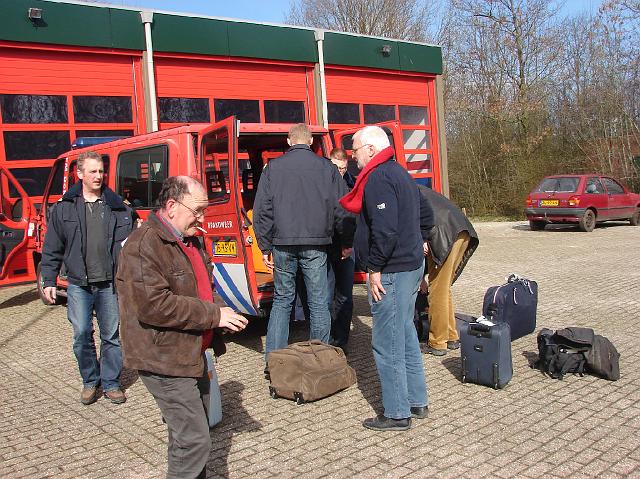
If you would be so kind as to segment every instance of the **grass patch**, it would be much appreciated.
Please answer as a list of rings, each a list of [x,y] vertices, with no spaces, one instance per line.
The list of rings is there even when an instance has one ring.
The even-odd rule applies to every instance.
[[[503,216],[501,215],[481,215],[477,216],[470,216],[469,219],[472,223],[475,222],[503,222],[520,221],[524,221],[527,219],[522,215]]]

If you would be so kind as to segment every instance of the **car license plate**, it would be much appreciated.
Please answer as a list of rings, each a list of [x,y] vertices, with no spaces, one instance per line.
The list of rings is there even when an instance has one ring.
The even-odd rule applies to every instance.
[[[559,202],[558,200],[540,200],[540,205],[541,207],[546,206],[558,206]]]
[[[216,241],[214,244],[214,256],[237,256],[236,243],[235,241]]]

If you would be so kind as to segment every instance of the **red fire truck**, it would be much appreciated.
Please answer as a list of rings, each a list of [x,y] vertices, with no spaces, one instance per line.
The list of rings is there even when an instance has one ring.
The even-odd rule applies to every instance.
[[[76,166],[78,155],[88,149],[98,152],[104,160],[106,183],[132,206],[142,219],[146,218],[154,204],[164,179],[174,175],[187,175],[199,178],[206,187],[209,203],[203,222],[205,246],[214,261],[214,279],[216,291],[229,306],[244,314],[262,316],[268,309],[273,297],[273,279],[263,263],[252,226],[253,202],[263,167],[268,161],[281,155],[288,149],[287,134],[291,125],[239,123],[233,116],[214,124],[193,124],[108,142],[85,148],[72,150],[59,156],[54,164],[46,186],[41,207],[37,212],[24,190],[8,170],[0,168],[0,232],[2,245],[0,286],[37,280],[40,289],[39,267],[49,208],[77,181]],[[358,129],[335,132],[332,143],[328,130],[311,125],[314,140],[311,148],[318,154],[327,157],[334,144],[350,150],[352,134]],[[398,161],[406,168],[400,125],[396,122],[378,124],[386,129],[395,148]],[[62,270],[59,285],[63,297],[65,282]],[[20,193],[17,199],[8,194],[10,187]],[[350,169],[357,174],[356,162],[350,161]]]

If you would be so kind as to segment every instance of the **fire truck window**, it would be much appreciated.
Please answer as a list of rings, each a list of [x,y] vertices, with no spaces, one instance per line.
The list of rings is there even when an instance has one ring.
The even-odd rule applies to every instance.
[[[395,106],[393,105],[378,105],[364,104],[364,120],[365,124],[372,124],[389,121],[392,121],[396,119]]]
[[[209,134],[203,141],[203,159],[205,170],[205,187],[210,201],[216,203],[228,202],[230,195],[230,190],[231,186],[229,172],[228,137],[228,132],[225,128]]]
[[[49,197],[57,195],[62,195],[62,190],[64,175],[64,161],[58,161],[54,166],[54,174],[49,192]]]
[[[36,168],[11,168],[10,171],[26,192],[28,196],[40,196],[44,193],[44,189],[51,169],[50,167],[40,167]],[[11,182],[9,183],[9,193],[11,198],[17,198],[21,196]]]
[[[206,98],[159,98],[159,107],[160,121],[170,123],[210,122],[209,100]]]
[[[70,136],[68,131],[65,130],[61,131],[7,131],[3,132],[5,148],[5,156],[7,161],[18,160],[30,160],[54,158],[71,148]]]
[[[134,135],[133,130],[76,130],[76,138],[81,137],[115,137],[119,136],[124,137],[129,137]]]
[[[265,120],[266,123],[305,123],[305,106],[303,101],[286,101],[264,100]]]
[[[428,123],[428,108],[420,106],[408,106],[400,105],[399,108],[400,122],[405,125],[419,125],[426,126]]]
[[[125,96],[73,96],[73,104],[74,118],[76,123],[132,123],[132,108],[131,97]]]
[[[432,183],[432,178],[430,177],[424,177],[422,178],[415,178],[415,182],[420,185],[426,186],[426,187],[431,189],[433,188]]]
[[[0,109],[2,113],[2,120],[4,124],[64,123],[68,123],[67,104],[66,96],[58,95],[0,95]]]
[[[152,208],[160,191],[162,183],[167,176],[168,167],[167,162],[167,147],[163,145],[124,152],[119,155],[117,162],[117,193],[135,208]]]
[[[359,106],[358,104],[344,103],[328,103],[328,123],[335,124],[360,124],[360,117]]]
[[[346,150],[352,150],[353,146],[353,134],[350,134],[342,136],[342,144],[337,146],[339,146]]]
[[[216,121],[220,121],[230,116],[235,115],[238,120],[249,123],[259,123],[260,121],[259,100],[253,100],[221,99],[214,99],[214,106]]]
[[[70,164],[69,169],[67,191],[76,183],[79,179],[77,175],[77,163],[78,162],[74,161]]]
[[[431,148],[429,136],[427,130],[406,130],[404,128],[402,132],[403,136],[404,149],[429,149]]]
[[[406,154],[407,170],[411,173],[427,173],[432,171],[431,158],[430,154]]]

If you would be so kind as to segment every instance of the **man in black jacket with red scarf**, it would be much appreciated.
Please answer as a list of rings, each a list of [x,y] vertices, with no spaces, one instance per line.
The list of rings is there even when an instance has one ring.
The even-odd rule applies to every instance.
[[[406,430],[411,427],[411,417],[423,419],[427,416],[428,397],[421,351],[413,322],[414,305],[424,265],[423,244],[420,227],[420,201],[417,185],[405,169],[393,159],[394,152],[383,129],[375,126],[368,126],[358,131],[353,138],[353,155],[362,170],[352,191],[339,202],[348,211],[359,214],[354,243],[356,264],[368,273],[369,300],[373,316],[372,347],[381,384],[384,413],[364,421],[364,427],[375,430]]]

